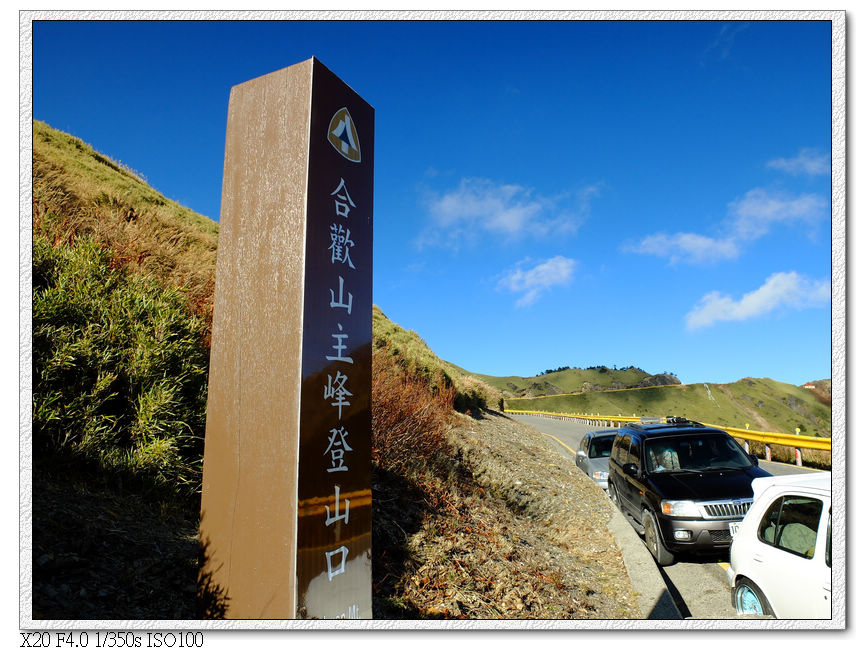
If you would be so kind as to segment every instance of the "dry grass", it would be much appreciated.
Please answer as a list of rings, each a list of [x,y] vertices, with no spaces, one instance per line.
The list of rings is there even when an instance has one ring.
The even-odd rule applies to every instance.
[[[396,472],[405,472],[418,463],[447,451],[446,432],[452,421],[453,405],[455,390],[452,385],[448,386],[439,378],[437,382],[430,378],[408,372],[404,369],[405,363],[401,355],[392,353],[390,345],[377,349],[373,355],[372,412],[372,428],[373,436],[372,455],[373,463],[381,469]]]
[[[218,224],[166,198],[150,187],[133,172],[97,152],[77,138],[56,130],[41,122],[33,122],[33,224],[38,229],[42,221],[48,219],[56,223],[57,243],[71,243],[77,236],[88,235],[113,252],[114,264],[153,278],[163,286],[176,286],[186,294],[191,307],[205,322],[209,342],[218,230]]]
[[[452,450],[446,462],[433,467],[417,465],[411,475],[374,471],[373,578],[373,611],[376,618],[400,619],[459,618],[480,619],[616,619],[640,617],[629,578],[620,553],[605,524],[612,512],[608,498],[592,481],[580,473],[537,431],[489,411],[480,416],[456,415],[456,425],[447,434]]]
[[[827,451],[808,449],[801,449],[803,466],[813,467],[831,471],[831,452]],[[786,446],[774,445],[771,448],[771,453],[772,461],[792,464],[795,463],[795,448]],[[753,441],[747,441],[750,453],[757,455],[760,459],[765,459],[765,445],[761,443]],[[737,442],[744,448],[746,440],[737,438]]]
[[[393,355],[405,371],[425,379],[433,390],[441,388],[446,391],[453,389],[453,408],[462,413],[473,413],[477,415],[485,408],[504,410],[503,394],[496,388],[436,356],[416,331],[404,329],[386,317],[379,307],[373,306],[373,346],[376,351],[387,346],[389,354]]]

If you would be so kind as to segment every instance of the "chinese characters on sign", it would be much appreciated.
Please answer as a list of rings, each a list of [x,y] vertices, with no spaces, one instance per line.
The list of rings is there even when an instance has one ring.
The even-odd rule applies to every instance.
[[[353,396],[347,386],[349,376],[336,369],[335,375],[327,374],[327,381],[324,387],[324,399],[337,409],[335,426],[329,430],[330,436],[322,436],[326,447],[323,455],[331,454],[330,467],[325,467],[326,472],[348,471],[349,467],[346,463],[345,453],[353,451],[346,440],[349,434],[341,424],[343,408],[351,405],[345,398]],[[334,223],[331,227],[331,264],[347,262],[351,270],[356,270],[348,256],[348,248],[355,245],[348,239],[350,230]],[[351,317],[353,293],[346,291],[344,276],[338,275],[338,290],[330,289],[330,309],[335,312],[334,317]],[[344,572],[348,548],[342,545],[323,554],[329,582]],[[330,334],[336,342],[331,346],[335,354],[325,354],[326,361],[354,364],[353,358],[343,355],[348,348],[347,341],[348,337],[341,322],[336,322],[337,333]],[[334,484],[335,503],[333,511],[326,505],[325,527],[329,527],[338,521],[349,522],[350,500],[346,498],[340,515],[340,484]],[[343,178],[340,178],[337,186],[330,196],[336,195],[335,210],[337,216],[348,219],[351,208],[357,207],[350,197]],[[338,309],[344,309],[346,314],[339,315]],[[346,111],[346,120],[351,120]]]
[[[372,246],[373,135],[374,110],[321,65],[314,70],[306,209],[306,279],[303,302],[304,337],[297,505],[299,517],[297,556],[298,594],[297,616],[305,618],[368,618],[372,616],[371,486]]]
[[[346,441],[347,433],[343,427],[331,429],[327,448],[323,454],[331,453],[331,467],[326,470],[329,473],[340,471],[347,471],[349,467],[345,466],[344,455],[346,451],[353,451]]]

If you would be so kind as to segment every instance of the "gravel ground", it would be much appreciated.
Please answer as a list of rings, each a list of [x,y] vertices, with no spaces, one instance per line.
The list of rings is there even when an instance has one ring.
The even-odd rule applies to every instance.
[[[554,449],[553,443],[533,429],[498,413],[488,412],[479,418],[461,417],[449,437],[456,452],[457,466],[448,478],[439,482],[427,476],[427,488],[413,491],[387,477],[379,477],[379,494],[392,496],[380,499],[373,539],[379,562],[374,562],[374,613],[381,618],[588,619],[642,618],[619,549],[606,525],[611,513],[604,494]]]

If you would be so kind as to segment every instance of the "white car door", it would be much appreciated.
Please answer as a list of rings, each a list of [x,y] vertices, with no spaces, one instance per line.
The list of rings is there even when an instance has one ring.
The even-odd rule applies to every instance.
[[[777,618],[792,619],[831,618],[830,569],[827,563],[827,533],[830,521],[829,504],[816,496],[786,495],[775,528],[763,530],[763,538],[774,538],[774,543],[759,543],[754,550],[754,562],[762,568],[754,579],[769,600]]]

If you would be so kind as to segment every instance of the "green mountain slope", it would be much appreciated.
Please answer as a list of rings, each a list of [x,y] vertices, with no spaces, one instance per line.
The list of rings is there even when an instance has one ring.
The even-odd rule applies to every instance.
[[[200,479],[217,224],[161,196],[134,173],[97,152],[78,139],[35,121],[33,125],[33,430],[34,465],[51,470],[59,466],[65,471],[188,497],[197,493]]]
[[[827,437],[831,435],[831,409],[811,390],[767,379],[746,378],[730,384],[712,384],[704,383],[609,391],[524,399],[511,398],[507,400],[507,408],[517,410],[532,410],[568,413],[595,413],[607,415],[665,416],[674,415],[714,424],[733,427],[744,427],[747,423],[752,429],[793,433],[798,426],[802,435]]]
[[[534,397],[636,387],[650,385],[678,384],[679,380],[669,374],[653,375],[634,367],[615,369],[600,366],[592,368],[571,368],[549,372],[533,377],[519,377],[515,376],[499,377],[475,373],[471,373],[476,377],[501,391],[507,398]]]

